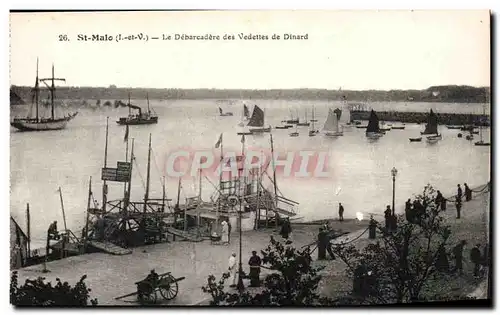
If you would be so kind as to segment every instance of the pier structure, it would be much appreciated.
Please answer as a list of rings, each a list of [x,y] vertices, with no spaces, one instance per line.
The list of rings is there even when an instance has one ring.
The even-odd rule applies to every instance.
[[[490,116],[486,115],[478,114],[445,113],[444,113],[436,113],[438,120],[440,124],[459,126],[464,125],[486,126],[490,126]],[[388,111],[377,111],[378,118],[382,121],[398,121],[404,123],[416,123],[418,124],[427,122],[427,112],[410,112]],[[370,115],[370,110],[352,110],[350,114],[352,120],[368,120]]]

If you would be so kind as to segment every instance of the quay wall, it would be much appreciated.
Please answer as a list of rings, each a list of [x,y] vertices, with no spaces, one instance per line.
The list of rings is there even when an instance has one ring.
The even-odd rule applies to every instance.
[[[489,126],[489,115],[468,114],[446,113],[436,113],[439,124],[452,125],[462,125],[473,124],[477,126]],[[427,120],[428,112],[408,112],[386,111],[376,111],[378,118],[382,121],[397,121],[405,123],[425,123]],[[370,111],[359,110],[351,111],[351,120],[368,120],[370,115]]]

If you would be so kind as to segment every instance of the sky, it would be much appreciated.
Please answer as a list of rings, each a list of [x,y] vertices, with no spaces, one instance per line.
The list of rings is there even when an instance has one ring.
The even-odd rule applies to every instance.
[[[309,88],[354,90],[424,89],[434,85],[457,85],[490,86],[490,19],[488,10],[478,11],[203,11],[153,12],[71,12],[49,13],[10,13],[10,84],[15,85],[34,85],[36,62],[38,56],[40,77],[49,77],[54,62],[56,76],[67,80],[62,86],[108,86],[113,84],[119,87],[247,89],[276,89]],[[107,42],[77,41],[77,35],[98,35],[123,36],[141,33],[150,37],[158,36],[160,40]],[[222,40],[200,41],[161,40],[162,36],[175,34],[219,35]],[[269,40],[238,40],[239,33],[269,36]],[[283,40],[283,34],[308,35],[308,40]],[[236,40],[223,40],[224,34],[234,35]],[[271,40],[273,33],[281,36],[281,40]],[[60,41],[60,35],[66,35],[70,41]]]

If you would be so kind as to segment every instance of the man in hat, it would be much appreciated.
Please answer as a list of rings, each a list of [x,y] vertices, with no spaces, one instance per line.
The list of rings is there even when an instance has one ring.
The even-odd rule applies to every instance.
[[[231,287],[236,287],[236,276],[237,272],[236,263],[236,253],[233,252],[229,259],[228,266],[228,268],[232,282],[230,286]]]
[[[342,204],[340,202],[339,204],[339,211],[338,209],[339,217],[339,221],[344,221],[344,217],[343,216],[344,212],[344,208]]]
[[[252,255],[250,258],[248,263],[250,267],[250,271],[249,275],[250,279],[250,286],[253,287],[259,287],[260,285],[260,276],[261,266],[262,262],[260,257],[258,256],[256,251],[252,251]]]
[[[457,199],[460,199],[461,201],[462,197],[462,189],[460,185],[461,184],[457,184]]]
[[[453,253],[455,260],[455,267],[454,271],[458,271],[461,275],[463,272],[463,250],[466,244],[466,242],[467,241],[463,240],[453,248]]]

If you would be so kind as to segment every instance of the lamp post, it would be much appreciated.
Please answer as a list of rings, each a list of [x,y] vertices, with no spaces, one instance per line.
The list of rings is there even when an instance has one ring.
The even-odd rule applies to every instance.
[[[239,223],[239,260],[238,279],[237,288],[240,293],[245,289],[243,282],[243,278],[242,259],[242,206],[243,198],[240,198],[239,203],[239,219],[238,217]]]
[[[398,171],[397,170],[394,166],[391,171],[392,178],[393,184],[392,204],[392,215],[395,215],[395,179]]]

